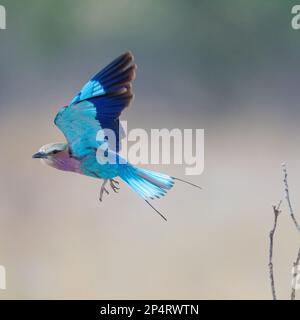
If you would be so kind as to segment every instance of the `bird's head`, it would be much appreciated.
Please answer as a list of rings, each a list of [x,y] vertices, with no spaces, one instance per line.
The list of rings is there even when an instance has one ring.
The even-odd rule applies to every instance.
[[[41,147],[37,153],[36,153],[31,157],[43,160],[45,163],[51,166],[54,166],[58,159],[62,157],[62,155],[67,153],[68,151],[68,145],[64,143],[51,143]]]

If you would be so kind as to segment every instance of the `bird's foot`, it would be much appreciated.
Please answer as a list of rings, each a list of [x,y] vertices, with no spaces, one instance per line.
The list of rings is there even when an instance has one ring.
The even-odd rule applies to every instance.
[[[110,179],[110,185],[112,189],[115,193],[119,193],[118,192],[120,188],[118,187],[119,183],[119,182],[113,179]]]
[[[101,203],[102,201],[102,200],[104,192],[107,194],[109,194],[109,193],[105,186],[108,180],[109,179],[105,179],[103,182],[102,186],[101,187],[99,200],[100,200]]]
[[[105,179],[101,187],[99,200],[102,202],[103,196],[104,193],[109,194],[109,192],[106,188],[106,185],[108,181],[109,180],[110,184],[110,185],[112,189],[115,193],[118,193],[119,189],[120,189],[118,185],[119,185],[119,182],[113,179],[106,179]]]

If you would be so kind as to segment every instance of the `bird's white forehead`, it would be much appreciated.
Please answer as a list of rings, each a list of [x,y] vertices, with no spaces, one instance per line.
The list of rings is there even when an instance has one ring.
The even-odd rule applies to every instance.
[[[51,151],[57,150],[62,151],[66,149],[67,145],[63,143],[50,143],[48,144],[47,144],[41,147],[39,151],[41,152],[48,153],[53,152]]]

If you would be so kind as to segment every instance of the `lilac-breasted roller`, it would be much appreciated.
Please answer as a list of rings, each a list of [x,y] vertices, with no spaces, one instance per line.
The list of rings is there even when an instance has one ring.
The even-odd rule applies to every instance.
[[[135,78],[136,66],[133,62],[133,56],[130,52],[126,52],[116,59],[87,82],[67,107],[62,108],[58,113],[54,122],[66,137],[67,143],[52,143],[42,146],[39,151],[32,157],[42,159],[46,164],[60,170],[75,172],[91,177],[103,179],[100,195],[101,202],[104,192],[108,194],[106,187],[108,181],[113,191],[118,193],[119,183],[114,178],[119,177],[124,181],[156,211],[162,218],[167,219],[148,201],[164,196],[173,186],[176,179],[198,187],[186,181],[160,173],[136,167],[120,157],[119,153],[121,146],[121,137],[119,123],[119,117],[124,109],[128,107],[133,97],[132,88],[132,82]],[[97,159],[97,149],[107,144],[106,157],[115,156],[116,162],[107,161],[103,162]],[[116,138],[112,147],[105,134],[106,129],[113,131]],[[98,137],[103,130],[102,139]]]

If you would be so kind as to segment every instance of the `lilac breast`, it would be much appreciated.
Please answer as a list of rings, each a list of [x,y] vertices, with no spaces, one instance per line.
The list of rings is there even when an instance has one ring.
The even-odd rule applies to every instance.
[[[69,153],[67,152],[61,152],[57,154],[53,160],[53,167],[55,167],[57,169],[65,171],[69,171],[73,172],[82,173],[80,169],[80,161],[74,158],[70,157]]]

